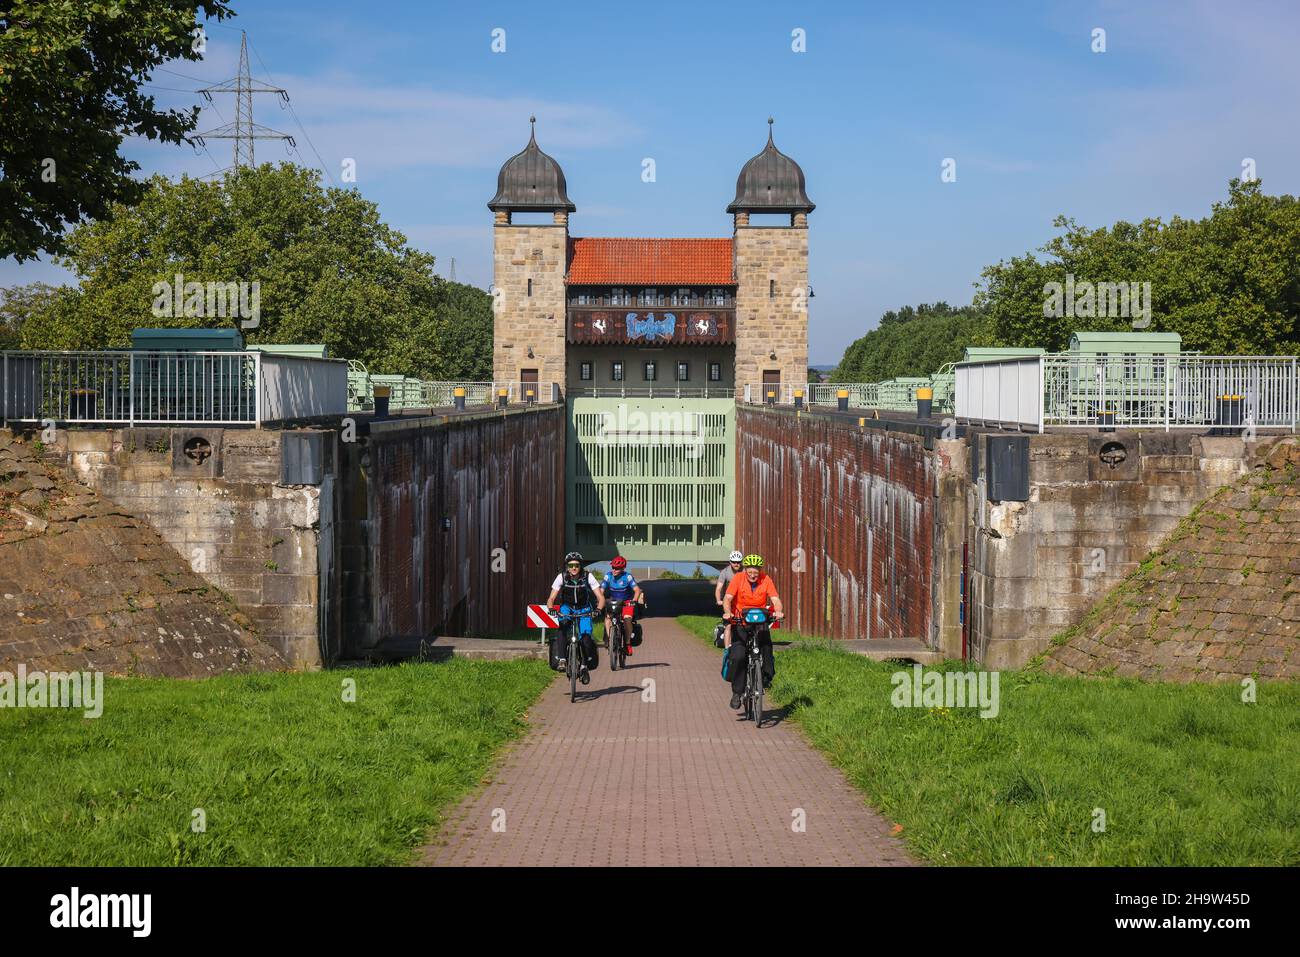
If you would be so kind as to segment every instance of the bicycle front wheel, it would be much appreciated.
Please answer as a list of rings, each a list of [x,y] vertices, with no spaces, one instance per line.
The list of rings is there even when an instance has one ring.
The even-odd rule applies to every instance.
[[[749,679],[751,684],[752,690],[751,698],[753,719],[757,728],[761,725],[763,714],[763,689],[761,656],[751,663]]]
[[[607,635],[607,644],[609,655],[609,662],[611,671],[617,671],[621,666],[620,653],[621,641],[621,623],[616,619],[611,619]]]
[[[579,642],[577,638],[571,636],[569,645],[568,668],[571,686],[570,692],[571,696],[571,703],[576,702],[578,682],[578,676],[580,667],[579,660]]]

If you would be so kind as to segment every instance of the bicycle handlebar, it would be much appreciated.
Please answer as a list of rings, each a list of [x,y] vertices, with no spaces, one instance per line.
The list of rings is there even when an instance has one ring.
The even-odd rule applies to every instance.
[[[589,609],[585,611],[573,612],[566,615],[564,614],[559,615],[559,620],[564,621],[571,620],[575,618],[588,617],[593,617],[595,614],[595,610]]]

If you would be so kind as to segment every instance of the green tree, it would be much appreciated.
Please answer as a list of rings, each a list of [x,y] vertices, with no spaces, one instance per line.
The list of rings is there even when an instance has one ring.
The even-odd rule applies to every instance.
[[[194,128],[199,111],[158,110],[153,97],[142,86],[153,68],[174,58],[201,59],[195,35],[199,13],[221,20],[233,14],[224,0],[4,0],[0,4],[0,258],[14,256],[21,262],[43,252],[60,252],[67,224],[104,216],[113,204],[137,202],[146,186],[132,175],[140,166],[120,156],[121,142],[127,134],[180,144]]]
[[[29,348],[88,349],[129,346],[131,330],[143,326],[215,327],[241,324],[242,316],[160,315],[159,305],[168,306],[178,274],[184,283],[256,283],[261,295],[259,323],[243,330],[248,344],[322,342],[334,356],[361,359],[371,370],[438,379],[486,377],[491,363],[491,299],[485,292],[435,277],[433,256],[409,247],[404,236],[381,222],[377,207],[354,190],[321,189],[318,172],[289,164],[232,170],[221,182],[154,177],[137,206],[115,205],[106,218],[77,226],[67,237],[68,253],[58,261],[76,270],[80,288],[24,322],[22,343]]]
[[[1214,204],[1210,216],[1197,221],[1174,217],[1167,223],[1153,217],[1136,224],[1125,222],[1090,230],[1063,216],[1053,223],[1062,232],[1034,252],[986,267],[975,302],[987,311],[995,339],[1002,344],[1064,350],[1073,330],[1132,330],[1134,316],[1045,314],[1048,283],[1117,283],[1150,283],[1150,324],[1139,328],[1180,333],[1184,349],[1223,354],[1290,354],[1300,345],[1300,205],[1293,196],[1266,196],[1260,182],[1232,181],[1227,201]]]
[[[19,348],[23,329],[29,319],[34,315],[56,308],[59,300],[72,292],[66,287],[57,287],[39,282],[0,290],[0,350]]]
[[[876,382],[900,376],[928,375],[947,363],[960,360],[967,346],[989,344],[991,332],[988,320],[982,311],[974,307],[955,309],[945,302],[891,310],[883,315],[877,327],[850,345],[830,378],[834,382]]]

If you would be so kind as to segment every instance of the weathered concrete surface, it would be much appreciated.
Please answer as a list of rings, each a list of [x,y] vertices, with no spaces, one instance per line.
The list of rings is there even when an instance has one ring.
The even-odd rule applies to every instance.
[[[1050,649],[1044,659],[1045,670],[1068,674],[1094,674],[1106,671],[1125,676],[1181,682],[1238,680],[1242,677],[1300,678],[1300,444],[1290,439],[1268,450],[1259,468],[1213,495],[1164,543],[1152,560],[1110,594],[1085,620],[1069,640]]]
[[[940,664],[944,659],[944,653],[931,648],[918,640],[898,639],[878,639],[874,640],[856,639],[847,639],[840,642],[835,646],[876,661],[906,660],[922,664]]]
[[[934,571],[935,495],[939,464],[918,435],[857,428],[852,419],[741,405],[737,411],[737,545],[742,551],[762,553],[786,605],[791,627],[803,634],[865,639],[910,638],[935,646],[932,588]]]
[[[195,677],[227,672],[284,669],[288,663],[257,637],[248,620],[165,544],[149,523],[104,500],[34,454],[34,443],[0,430],[0,671],[14,672],[20,663],[30,671],[88,670],[119,674]]]
[[[138,428],[132,429],[60,430],[53,448],[80,479],[130,514],[146,520],[198,576],[226,592],[254,622],[261,637],[297,668],[320,667],[325,643],[321,575],[330,569],[332,557],[317,550],[320,537],[333,518],[328,496],[331,478],[321,486],[280,486],[282,432],[251,429],[193,428]],[[335,433],[326,431],[326,469],[332,464]],[[201,451],[195,453],[191,440],[203,442]],[[322,521],[322,492],[328,504]]]
[[[441,661],[456,657],[483,660],[508,660],[522,658],[544,659],[547,655],[545,645],[538,640],[527,640],[440,636],[429,638],[412,638],[384,641],[381,650],[362,662],[346,662],[350,665],[399,661]]]
[[[1053,637],[1078,622],[1101,597],[1134,570],[1196,506],[1218,488],[1239,478],[1247,470],[1250,451],[1240,439],[1200,436],[1184,432],[1121,432],[1111,433],[1052,433],[1029,436],[1029,501],[1023,502],[988,501],[983,467],[975,484],[966,483],[970,569],[970,640],[973,657],[991,668],[1019,668],[1047,647]],[[1114,442],[1123,446],[1124,458],[1112,467],[1099,455],[1104,444]]]
[[[374,423],[365,442],[344,445],[340,489],[342,518],[343,616],[349,622],[343,657],[366,658],[385,640],[447,635],[481,636],[515,630],[524,623],[524,604],[544,601],[564,552],[564,406],[553,405]]]
[[[719,654],[671,620],[678,613],[710,613],[709,588],[695,589],[704,601],[694,608],[679,604],[680,583],[654,582],[647,589],[654,616],[643,621],[645,639],[624,671],[610,673],[603,650],[599,667],[576,704],[568,700],[568,682],[555,681],[529,715],[533,731],[509,751],[488,785],[465,801],[421,859],[430,865],[581,866],[588,865],[753,866],[909,865],[914,863],[886,820],[866,805],[864,798],[773,709],[762,729],[740,719],[728,708],[729,686],[719,678]],[[792,828],[797,810],[802,810],[807,829],[801,833]],[[645,700],[646,680],[653,680],[654,701]]]

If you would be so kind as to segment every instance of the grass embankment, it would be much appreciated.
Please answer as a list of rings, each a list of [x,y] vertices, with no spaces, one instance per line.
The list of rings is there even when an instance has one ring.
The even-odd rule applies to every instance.
[[[0,865],[372,865],[405,863],[449,808],[481,780],[498,748],[525,728],[524,713],[553,677],[543,661],[450,661],[445,663],[307,673],[224,676],[198,681],[159,679],[105,679],[103,716],[86,720],[80,711],[0,708]],[[196,808],[206,816],[206,832],[192,831]],[[345,682],[355,682],[355,703],[344,702]]]
[[[878,662],[779,632],[778,639],[795,640],[795,646],[779,650],[772,697],[877,809],[904,827],[900,836],[920,855],[933,863],[985,865],[1298,865],[1300,856],[1300,685],[1261,682],[1255,704],[1243,703],[1240,685],[1174,685],[1123,679],[1062,678],[1032,671],[1000,673],[998,716],[982,719],[975,709],[894,708],[892,675],[911,666]],[[691,632],[711,641],[714,618],[689,616],[678,620]],[[1094,831],[1097,808],[1105,813],[1105,832]]]

